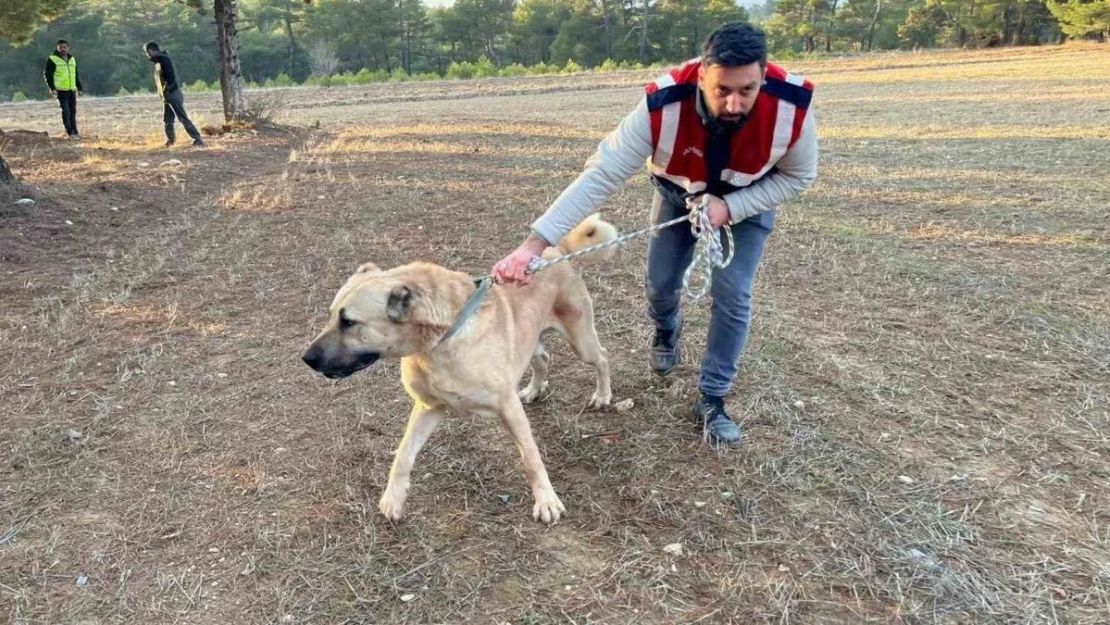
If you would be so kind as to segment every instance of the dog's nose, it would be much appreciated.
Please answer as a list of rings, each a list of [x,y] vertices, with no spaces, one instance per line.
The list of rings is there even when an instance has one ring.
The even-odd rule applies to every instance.
[[[303,353],[302,360],[311,368],[318,371],[323,359],[323,349],[316,345],[313,345]]]

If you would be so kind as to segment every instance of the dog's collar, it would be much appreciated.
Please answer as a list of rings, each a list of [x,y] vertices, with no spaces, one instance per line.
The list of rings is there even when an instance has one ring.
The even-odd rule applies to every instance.
[[[484,299],[493,281],[491,277],[487,276],[486,277],[474,279],[476,290],[466,302],[445,334],[441,336],[436,345],[437,348],[458,333],[477,309]]]

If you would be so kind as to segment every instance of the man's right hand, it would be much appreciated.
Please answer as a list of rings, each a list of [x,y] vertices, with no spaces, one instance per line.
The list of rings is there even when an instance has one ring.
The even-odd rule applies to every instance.
[[[498,284],[507,283],[525,287],[531,280],[533,275],[527,273],[527,269],[532,259],[540,255],[548,247],[547,242],[532,233],[516,250],[501,260],[492,268],[491,275]]]
[[[52,98],[56,98],[58,94],[59,93],[55,90],[51,90],[50,93]]]

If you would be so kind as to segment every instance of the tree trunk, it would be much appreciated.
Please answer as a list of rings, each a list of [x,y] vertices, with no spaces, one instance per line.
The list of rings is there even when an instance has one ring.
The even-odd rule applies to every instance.
[[[1014,37],[1013,26],[1014,28],[1013,19],[1011,13],[1011,7],[1007,5],[1003,7],[1001,18],[1001,26],[1002,30],[1001,37],[1002,45],[1007,45],[1011,44]]]
[[[404,40],[402,55],[402,68],[406,74],[412,74],[413,40],[413,26],[412,21],[405,19],[402,25],[402,29]]]
[[[608,5],[603,2],[603,24],[605,35],[606,58],[612,59],[613,55],[612,51],[613,47],[612,24],[611,25],[612,18],[610,14]]]
[[[292,27],[292,19],[291,12],[287,6],[284,18],[284,23],[286,32],[289,42],[288,49],[289,55],[287,72],[290,77],[295,76],[296,41]]]
[[[381,38],[382,51],[384,59],[386,72],[392,74],[393,69],[389,49],[389,42],[383,34]]]
[[[15,178],[8,166],[1,153],[0,156],[0,183],[10,183],[15,181]]]
[[[643,0],[642,20],[640,41],[639,46],[639,61],[642,65],[646,63],[646,54],[648,42],[648,24],[649,18],[650,0]]]
[[[828,17],[828,23],[825,41],[825,53],[831,53],[832,49],[831,45],[834,34],[836,23],[835,25],[836,12],[838,8],[839,0],[831,0],[828,4],[828,8],[829,12]]]
[[[493,41],[491,38],[487,38],[485,45],[486,51],[490,58],[493,62],[495,66],[499,68],[503,66],[500,57],[495,50],[493,45]]]
[[[872,49],[875,32],[880,19],[882,4],[882,0],[876,0],[876,8],[868,33],[866,45],[866,49],[870,52]]]
[[[217,27],[218,58],[220,69],[220,79],[225,121],[242,120],[246,107],[240,64],[236,22],[236,0],[214,0],[214,10]]]
[[[1027,39],[1026,33],[1027,27],[1025,7],[1025,2],[1017,2],[1017,23],[1014,29],[1012,40],[1008,42],[1014,46],[1026,44]]]

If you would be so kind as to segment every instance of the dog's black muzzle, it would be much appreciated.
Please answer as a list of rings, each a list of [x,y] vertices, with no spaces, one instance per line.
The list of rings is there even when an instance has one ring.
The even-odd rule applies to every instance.
[[[380,359],[380,354],[376,352],[367,352],[351,354],[351,358],[333,358],[328,356],[326,349],[319,345],[314,345],[309,347],[301,358],[309,367],[330,379],[342,379],[369,367]]]

